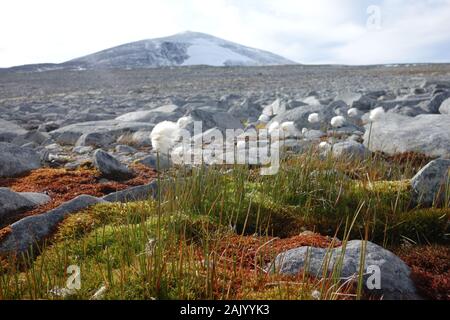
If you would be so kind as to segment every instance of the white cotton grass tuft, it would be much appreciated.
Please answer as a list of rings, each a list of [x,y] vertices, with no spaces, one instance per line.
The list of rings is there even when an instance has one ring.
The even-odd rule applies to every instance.
[[[383,107],[378,107],[370,112],[370,121],[373,122],[380,120],[385,114],[385,111]]]
[[[311,114],[310,114],[308,118],[308,122],[312,124],[318,123],[320,120],[319,114],[317,113],[313,113]]]
[[[266,123],[270,122],[271,117],[265,114],[263,114],[259,117],[258,121],[263,122],[261,123]]]
[[[273,135],[272,134],[276,131],[279,131],[280,130],[280,126],[279,122],[276,121],[271,124],[270,125],[268,129],[269,134]]]
[[[348,110],[348,115],[350,118],[354,118],[358,117],[359,113],[359,110],[356,108],[352,108]]]
[[[180,128],[177,123],[169,121],[164,121],[157,124],[152,131],[150,135],[151,140],[153,148],[156,152],[163,154],[168,155],[170,150],[175,144],[179,137],[180,132]]]
[[[320,143],[319,146],[320,149],[326,149],[331,148],[331,144],[327,143],[329,142],[324,141]]]
[[[334,128],[338,128],[343,127],[346,123],[346,119],[342,116],[337,116],[333,118],[332,117],[331,124]]]
[[[186,126],[192,122],[192,117],[188,116],[187,117],[183,117],[178,120],[177,122],[177,126],[180,128],[186,128]]]
[[[296,127],[294,122],[285,122],[281,124],[281,128],[285,136],[293,137],[297,135],[298,131]]]
[[[332,150],[332,145],[328,142],[324,141],[320,143],[318,147],[321,154],[326,154]]]

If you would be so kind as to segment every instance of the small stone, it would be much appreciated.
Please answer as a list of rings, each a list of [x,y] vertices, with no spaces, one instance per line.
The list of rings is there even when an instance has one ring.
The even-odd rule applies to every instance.
[[[94,165],[101,173],[103,177],[113,180],[127,180],[133,177],[133,172],[111,155],[104,151],[100,149],[95,151],[94,156]]]

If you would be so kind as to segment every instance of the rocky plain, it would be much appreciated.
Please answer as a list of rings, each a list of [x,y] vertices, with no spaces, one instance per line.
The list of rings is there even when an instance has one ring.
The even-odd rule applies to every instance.
[[[26,253],[55,236],[63,223],[92,207],[108,208],[119,203],[140,203],[158,194],[159,180],[171,176],[173,168],[170,160],[153,151],[151,134],[156,125],[165,121],[177,122],[180,118],[203,122],[203,130],[256,129],[281,127],[290,128],[286,158],[301,157],[313,150],[323,162],[326,158],[354,161],[370,169],[370,162],[375,156],[384,160],[384,181],[399,167],[411,166],[404,175],[395,176],[396,180],[406,181],[409,198],[408,210],[435,210],[439,212],[426,237],[415,239],[402,234],[394,245],[374,236],[368,243],[353,235],[351,239],[338,239],[335,228],[316,228],[312,225],[293,227],[291,219],[282,223],[293,230],[279,232],[269,239],[239,239],[238,252],[253,251],[254,255],[270,243],[277,247],[276,255],[264,261],[266,267],[283,276],[295,276],[306,268],[307,248],[313,247],[309,275],[314,278],[324,274],[323,265],[327,247],[333,247],[331,270],[342,251],[341,244],[348,240],[341,277],[348,280],[358,273],[361,252],[366,252],[366,265],[380,267],[382,285],[375,296],[387,299],[450,299],[449,245],[448,241],[449,193],[450,143],[450,64],[424,64],[353,67],[341,66],[208,67],[173,67],[149,69],[19,72],[0,70],[0,229],[0,255],[4,257]],[[95,282],[80,297],[111,294],[110,298],[120,297],[112,283]],[[308,298],[340,298],[346,295],[329,295],[308,286]],[[266,291],[273,286],[273,278],[263,289],[252,287],[254,292],[265,292],[262,298],[273,297]],[[193,294],[180,296],[191,298],[217,298],[216,291],[205,296]],[[72,292],[59,292],[52,297],[78,296]],[[366,179],[365,175],[346,175],[353,181]],[[438,233],[443,235],[435,242],[427,236]],[[35,297],[48,297],[51,290],[44,290]],[[238,288],[233,298],[247,297]],[[427,268],[422,260],[437,261]],[[158,296],[158,292],[149,289],[151,297]],[[417,222],[424,228],[428,220]],[[419,227],[408,234],[419,234]],[[22,291],[15,297],[26,297]],[[138,298],[150,298],[144,293]]]

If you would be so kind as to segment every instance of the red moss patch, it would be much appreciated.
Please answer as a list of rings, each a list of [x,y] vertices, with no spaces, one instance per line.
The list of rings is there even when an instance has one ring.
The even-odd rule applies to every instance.
[[[434,300],[450,300],[450,247],[446,246],[419,246],[405,249],[402,249],[399,255],[412,269],[412,277],[420,293],[426,298]]]
[[[213,287],[214,296],[218,299],[224,298],[224,293],[227,293],[225,298],[238,299],[248,297],[248,293],[251,292],[264,297],[266,291],[272,287],[278,285],[295,284],[286,292],[291,292],[286,299],[295,299],[298,294],[299,287],[294,283],[306,282],[312,284],[318,282],[314,279],[300,275],[297,277],[286,276],[274,273],[261,272],[278,254],[288,250],[304,246],[311,246],[323,248],[336,247],[342,245],[339,240],[331,238],[310,232],[284,239],[269,237],[265,237],[230,235],[225,236],[213,245],[213,253],[209,258],[210,262],[214,261],[213,273],[215,273]],[[199,261],[205,261],[203,250],[199,247],[198,256]]]
[[[13,231],[12,230],[10,227],[5,227],[7,228],[0,229],[0,242],[9,234]]]
[[[0,179],[0,186],[10,188],[17,192],[36,192],[48,194],[52,199],[52,201],[29,212],[22,216],[14,217],[15,221],[25,216],[40,214],[56,208],[62,204],[75,198],[80,195],[89,195],[97,197],[101,197],[110,193],[126,189],[130,187],[146,184],[152,181],[156,175],[154,171],[142,165],[136,165],[132,167],[136,175],[132,180],[121,182],[110,181],[102,183],[99,171],[91,169],[83,169],[72,171],[61,169],[56,169],[44,168],[33,171],[28,175],[20,178]]]
[[[270,262],[278,254],[286,251],[304,246],[311,246],[321,248],[337,247],[342,244],[339,240],[328,237],[316,233],[308,232],[290,238],[282,239],[270,237],[234,236],[227,237],[219,242],[216,249],[219,257],[229,260],[233,260],[243,267],[253,269],[257,267],[255,264],[265,264]]]

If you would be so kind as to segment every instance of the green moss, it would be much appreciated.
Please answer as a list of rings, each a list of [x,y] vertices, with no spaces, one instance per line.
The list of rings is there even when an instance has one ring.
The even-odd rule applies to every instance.
[[[415,242],[423,244],[432,243],[440,243],[448,241],[447,235],[449,234],[450,209],[424,209],[420,210],[414,210],[400,214],[399,220],[399,224],[393,227],[390,231],[397,234],[399,237],[409,239]]]
[[[56,241],[62,241],[72,239],[78,239],[91,231],[101,226],[112,224],[116,225],[127,224],[137,224],[145,221],[147,218],[156,213],[156,203],[152,201],[148,201],[144,202],[132,202],[125,204],[100,204],[90,208],[75,215],[72,215],[65,219],[60,225],[57,232],[54,237]]]

